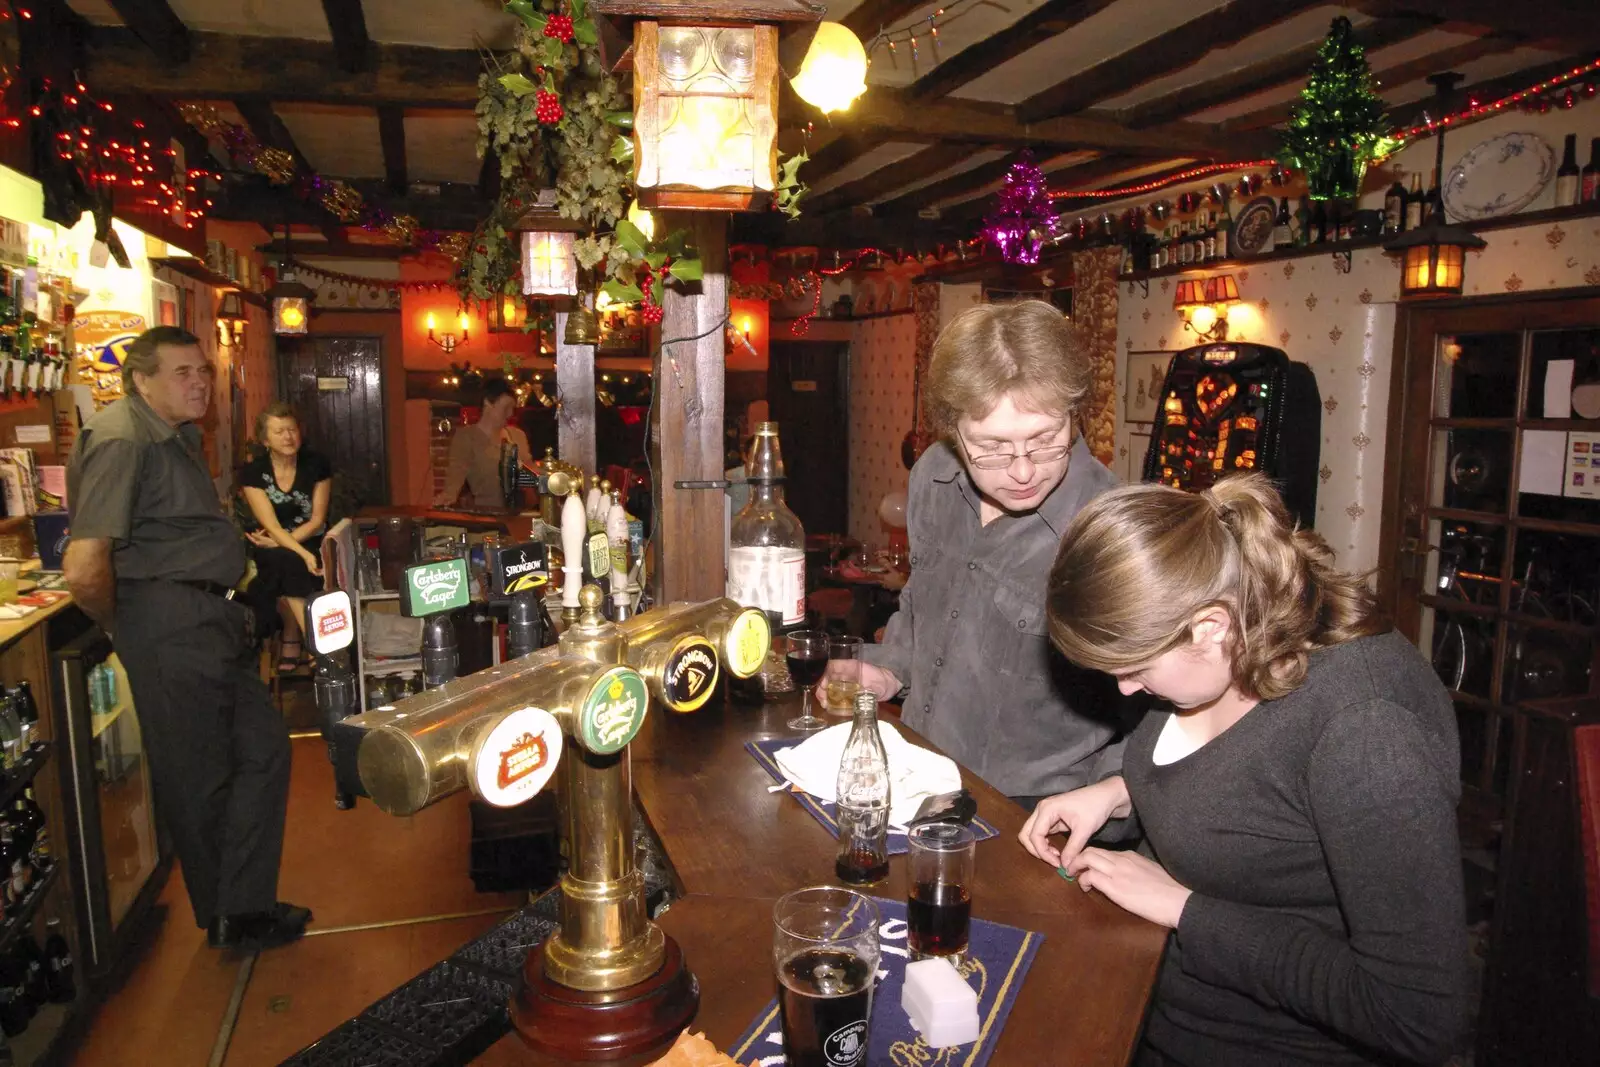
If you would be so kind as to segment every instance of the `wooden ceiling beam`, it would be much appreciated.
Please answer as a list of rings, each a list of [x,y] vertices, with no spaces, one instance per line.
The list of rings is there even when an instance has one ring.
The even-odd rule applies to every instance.
[[[321,0],[340,69],[348,73],[357,73],[366,70],[371,58],[372,41],[368,34],[364,17],[363,0]]]
[[[298,168],[308,171],[315,170],[300,150],[290,132],[270,102],[249,99],[239,100],[235,99],[234,104],[250,130],[263,145],[288,152],[293,156]]]
[[[479,195],[485,203],[493,203],[498,200],[502,183],[502,174],[499,154],[491,145],[485,151],[476,185]]]
[[[1495,33],[1437,52],[1374,72],[1374,79],[1382,92],[1426,77],[1432,74],[1453,69],[1490,55],[1503,53],[1519,46],[1521,42],[1512,36]],[[1290,100],[1225,120],[1223,127],[1230,130],[1255,130],[1286,122],[1296,101]]]
[[[1075,166],[1047,173],[1047,180],[1053,192],[1065,186],[1080,190],[1088,190],[1103,185],[1105,181],[1149,162],[1125,156],[1108,156]],[[945,212],[946,217],[956,221],[970,221],[979,219],[990,211],[993,199],[985,194],[951,206]],[[1158,173],[1169,173],[1193,165],[1186,163]],[[1066,201],[1054,201],[1058,205]]]
[[[969,158],[974,151],[971,145],[946,143],[931,145],[906,158],[875,170],[860,178],[812,197],[805,210],[824,213],[870,201],[929,175],[938,173]]]
[[[191,58],[191,44],[188,28],[165,0],[110,0],[110,5],[126,25],[128,32],[142,42],[152,56],[163,65],[173,66],[184,64]],[[97,85],[97,91],[106,91]]]
[[[1118,119],[1131,128],[1142,129],[1191,116],[1233,100],[1238,100],[1275,87],[1304,80],[1323,43],[1319,40],[1204,82],[1182,87],[1164,96],[1118,111]],[[1352,37],[1369,53],[1418,35],[1437,25],[1439,20],[1426,16],[1402,16],[1376,19],[1355,29]]]
[[[1449,23],[1514,34],[1534,43],[1560,50],[1600,50],[1600,23],[1593,0],[1542,0],[1534,11],[1503,0],[1350,0],[1349,5],[1373,15],[1428,15]]]
[[[396,105],[386,105],[378,108],[379,132],[388,185],[392,193],[402,195],[406,193],[409,185],[407,159],[407,150],[403,108]]]
[[[1042,153],[1060,150],[1089,149],[1160,158],[1182,155],[1210,159],[1254,158],[1272,151],[1273,139],[1256,134],[1224,135],[1216,126],[1177,122],[1147,131],[1132,130],[1106,119],[1088,116],[1056,117],[1032,123],[1022,120],[1010,108],[949,100],[917,101],[898,91],[875,86],[859,99],[847,114],[833,117],[834,125],[851,133],[870,131],[889,139],[950,141],[979,145],[1033,146]],[[802,124],[808,119],[804,111],[784,106],[785,123]]]
[[[1155,36],[1122,53],[1095,64],[1033,95],[1017,106],[1017,114],[1025,121],[1037,122],[1048,117],[1074,114],[1134,87],[1192,65],[1217,47],[1232,44],[1323,2],[1319,0],[1232,0],[1164,33]]]
[[[398,259],[416,253],[417,249],[391,244],[356,243],[344,240],[336,242],[294,241],[286,242],[282,239],[276,239],[257,246],[256,250],[268,256],[282,256],[286,254],[295,259],[314,258],[359,259]]]
[[[841,22],[853,32],[868,45],[881,29],[892,29],[895,24],[928,4],[928,0],[864,0],[842,18]]]
[[[1486,104],[1593,60],[1593,55],[1567,57],[1533,66],[1491,79],[1458,86],[1448,103],[1449,111],[1462,109],[1469,96],[1475,97]],[[1436,98],[1431,94],[1425,98],[1391,109],[1390,120],[1397,128],[1404,128],[1423,121],[1425,115],[1440,118],[1440,110]]]
[[[318,205],[297,195],[289,188],[274,186],[262,179],[227,183],[215,198],[208,216],[223,221],[240,220],[256,222],[269,229],[287,224],[305,225],[320,229],[330,223],[330,215]],[[391,213],[414,216],[422,228],[449,231],[473,231],[490,206],[469,186],[444,186],[438,195],[416,195],[397,197],[388,195],[381,180],[343,179],[369,199]]]
[[[1047,0],[1042,5],[985,39],[972,44],[939,63],[907,89],[907,95],[914,100],[931,100],[941,98],[1041,43],[1045,38],[1067,32],[1085,19],[1110,5],[1115,0]]]
[[[478,100],[477,78],[482,64],[478,51],[402,45],[374,45],[369,69],[355,74],[342,70],[333,42],[242,36],[198,32],[189,34],[190,61],[179,67],[156,60],[132,32],[122,27],[94,27],[86,51],[85,81],[103,95],[142,93],[187,99],[240,99],[323,102],[373,107],[389,104],[417,107],[475,107]]]

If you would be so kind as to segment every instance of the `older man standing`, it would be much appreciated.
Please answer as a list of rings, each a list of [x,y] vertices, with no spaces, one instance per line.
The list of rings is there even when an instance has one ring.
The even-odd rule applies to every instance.
[[[201,450],[200,420],[211,403],[215,371],[193,335],[172,326],[143,332],[129,347],[122,374],[127,395],[89,418],[81,431],[68,468],[72,537],[64,559],[65,578],[78,605],[110,633],[129,677],[151,766],[157,812],[174,840],[196,920],[214,947],[256,949],[292,941],[303,933],[311,912],[276,900],[291,757],[286,728],[253,664],[253,614],[232,595],[247,566],[244,543],[223,509]]]

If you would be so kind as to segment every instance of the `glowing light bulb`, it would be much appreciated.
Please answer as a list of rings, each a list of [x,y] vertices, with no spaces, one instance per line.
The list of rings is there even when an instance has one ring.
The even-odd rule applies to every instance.
[[[800,97],[825,113],[846,110],[866,90],[867,57],[861,42],[851,30],[839,23],[827,21],[820,23],[800,70],[790,82]]]

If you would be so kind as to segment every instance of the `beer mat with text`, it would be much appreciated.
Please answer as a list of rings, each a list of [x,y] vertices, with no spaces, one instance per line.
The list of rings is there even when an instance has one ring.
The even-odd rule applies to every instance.
[[[745,747],[762,767],[779,783],[786,780],[775,758],[776,751],[795,745],[793,739],[771,739],[747,742]],[[837,804],[820,801],[817,797],[792,787],[788,792],[832,834],[838,837]],[[891,829],[887,841],[887,852],[891,855],[905,854],[910,850],[906,835]],[[970,824],[976,840],[981,841],[998,836],[998,831],[981,817],[974,817]]]
[[[979,1039],[969,1044],[932,1050],[924,1042],[901,1005],[905,968],[909,960],[905,902],[873,897],[880,910],[880,958],[878,978],[872,1002],[865,1067],[893,1064],[916,1064],[922,1067],[983,1067],[987,1064],[1025,977],[1045,935],[975,918],[970,923],[969,947],[959,972],[978,993]],[[778,1002],[774,997],[729,1049],[730,1055],[740,1063],[754,1062],[760,1067],[785,1067]]]

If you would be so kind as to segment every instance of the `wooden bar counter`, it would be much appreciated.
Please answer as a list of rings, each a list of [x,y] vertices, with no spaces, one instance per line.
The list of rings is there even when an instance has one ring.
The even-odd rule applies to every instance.
[[[631,748],[636,794],[676,873],[681,896],[658,921],[678,941],[701,986],[700,1010],[692,1026],[726,1051],[777,992],[771,956],[773,903],[785,892],[808,885],[834,883],[835,840],[790,794],[769,791],[775,782],[743,747],[750,740],[802,737],[783,725],[798,711],[793,702],[753,709],[713,704],[694,714],[674,715],[655,708]],[[1070,1063],[1075,1067],[1110,1067],[1130,1062],[1161,957],[1166,931],[1124,912],[1097,893],[1085,893],[1024,851],[1016,838],[1027,813],[963,768],[963,782],[977,800],[979,815],[1000,830],[998,837],[977,843],[973,916],[1042,933],[1044,938],[990,1061],[994,1067],[1039,1067]],[[512,1033],[475,1062],[496,1065],[554,1063],[534,1055]],[[907,892],[904,856],[894,856],[888,880],[865,890],[872,895],[904,900]],[[894,723],[911,741],[931,747],[911,731]]]

